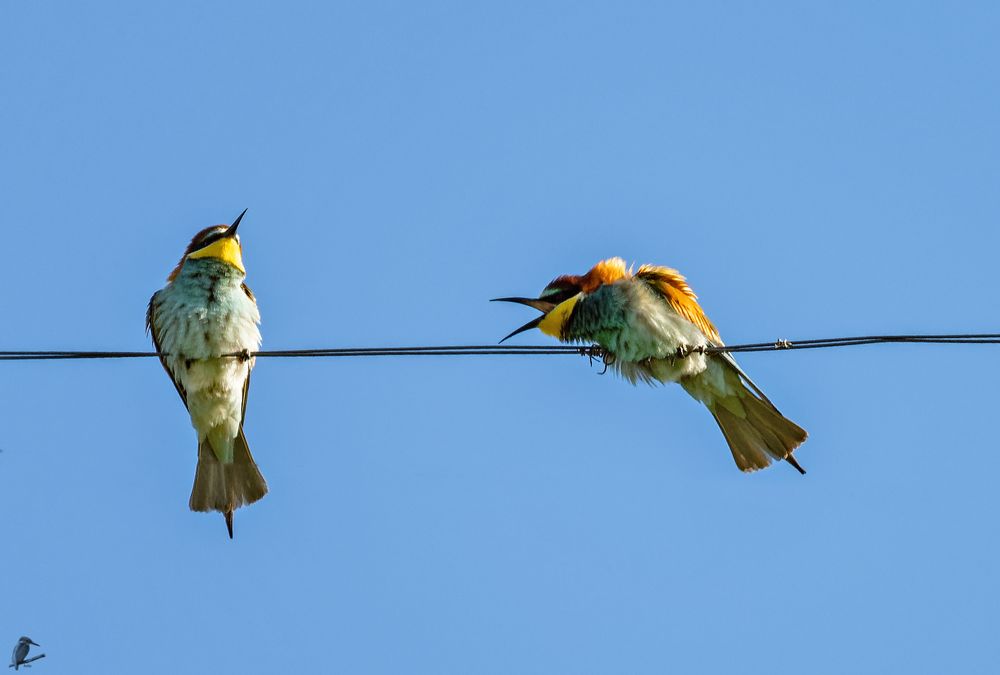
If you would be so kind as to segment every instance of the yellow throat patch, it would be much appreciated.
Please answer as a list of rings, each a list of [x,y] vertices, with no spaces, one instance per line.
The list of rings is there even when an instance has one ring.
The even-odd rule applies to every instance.
[[[577,303],[584,294],[580,293],[564,301],[558,305],[547,314],[537,326],[545,334],[561,339],[563,333],[563,329]]]
[[[217,240],[209,245],[188,255],[189,259],[208,258],[215,258],[227,263],[235,267],[245,274],[245,269],[243,265],[241,247],[234,237],[226,237]]]

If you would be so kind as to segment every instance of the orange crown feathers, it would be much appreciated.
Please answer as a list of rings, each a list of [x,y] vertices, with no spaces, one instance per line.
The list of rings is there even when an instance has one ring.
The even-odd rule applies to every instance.
[[[599,262],[584,275],[562,275],[550,282],[546,288],[572,289],[577,292],[591,293],[597,290],[600,286],[633,276],[623,259],[614,257]]]

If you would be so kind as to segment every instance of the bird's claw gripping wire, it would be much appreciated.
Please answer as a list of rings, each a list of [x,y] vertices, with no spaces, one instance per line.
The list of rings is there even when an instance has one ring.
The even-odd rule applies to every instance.
[[[245,363],[250,360],[251,354],[248,349],[244,349],[236,353],[236,356],[240,363]]]
[[[786,339],[779,339],[775,342],[774,347],[776,350],[785,349],[791,349],[793,345],[792,342]]]
[[[615,360],[615,356],[612,354],[607,352],[603,352],[601,357],[604,365],[603,370],[598,374],[603,375],[607,373],[610,366],[614,364]]]
[[[580,348],[580,354],[588,357],[589,362],[592,368],[594,359],[599,359],[604,363],[604,368],[599,374],[603,375],[614,362],[614,355],[609,352],[596,343],[587,347]]]
[[[596,344],[585,347],[580,347],[578,351],[580,355],[588,357],[590,365],[592,365],[595,358],[599,359],[603,358],[604,354],[603,348]]]
[[[706,345],[683,345],[678,346],[671,358],[673,361],[686,358],[694,353],[702,354],[706,354]]]

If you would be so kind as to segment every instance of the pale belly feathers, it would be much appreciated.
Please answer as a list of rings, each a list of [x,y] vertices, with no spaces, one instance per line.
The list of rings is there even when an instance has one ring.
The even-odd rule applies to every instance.
[[[175,281],[153,297],[155,331],[169,368],[186,393],[188,410],[200,441],[208,438],[216,452],[225,455],[231,453],[232,440],[238,433],[242,418],[244,385],[254,364],[254,359],[218,358],[222,355],[244,351],[253,352],[260,348],[261,337],[258,327],[260,317],[257,307],[241,287],[243,275],[233,267],[213,260],[187,260]]]

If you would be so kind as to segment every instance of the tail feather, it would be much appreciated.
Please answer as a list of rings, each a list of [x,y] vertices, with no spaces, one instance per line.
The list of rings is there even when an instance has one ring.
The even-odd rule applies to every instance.
[[[807,432],[780,413],[777,409],[752,383],[748,386],[744,380],[745,376],[733,362],[714,360],[709,362],[709,372],[681,381],[686,390],[708,407],[725,437],[738,467],[743,471],[755,471],[767,467],[775,460],[785,460],[801,473],[806,473],[791,453],[807,439]]]
[[[801,473],[806,473],[792,455],[792,451],[806,440],[807,432],[772,408],[748,392],[739,398],[746,415],[739,416],[723,405],[710,405],[709,408],[727,440],[737,466],[743,471],[755,471],[769,466],[773,460],[786,460]]]
[[[267,485],[254,460],[249,448],[242,427],[233,442],[233,461],[225,464],[218,459],[207,438],[199,444],[199,454],[195,478],[189,503],[190,509],[194,511],[217,511],[225,513],[227,528],[231,539],[233,535],[232,530],[233,510],[261,499],[267,492]]]

